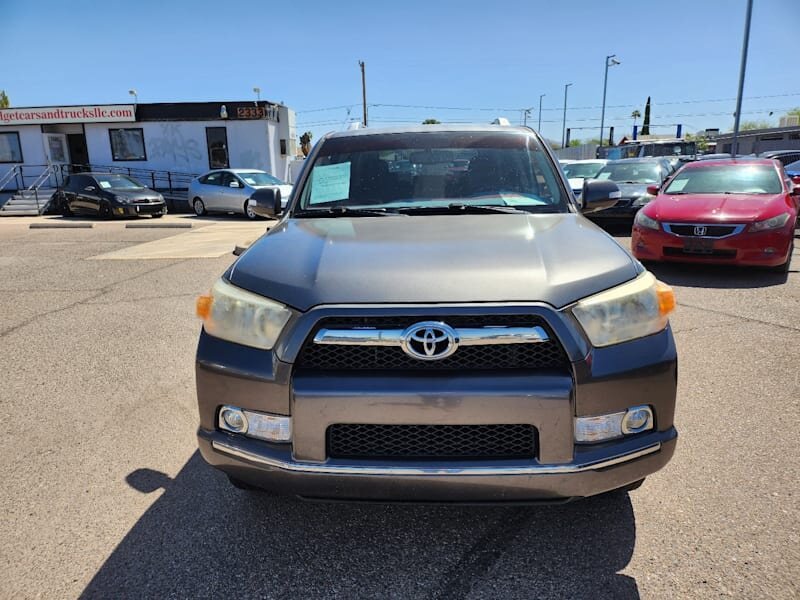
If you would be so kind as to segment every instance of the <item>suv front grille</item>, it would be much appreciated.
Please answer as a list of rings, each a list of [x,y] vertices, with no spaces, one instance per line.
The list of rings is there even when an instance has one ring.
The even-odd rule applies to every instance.
[[[328,455],[333,458],[388,459],[499,459],[534,458],[536,447],[536,428],[528,424],[454,425],[390,425],[368,424],[334,424],[329,427],[327,433]]]
[[[536,370],[566,368],[569,363],[563,348],[542,319],[531,315],[463,315],[459,316],[363,317],[339,317],[323,319],[312,332],[299,353],[296,363],[299,369],[317,371],[393,371],[512,370]],[[521,327],[542,326],[551,338],[547,342],[519,344],[500,344],[460,347],[449,357],[439,360],[425,361],[416,359],[406,354],[400,347],[383,346],[329,345],[313,344],[313,337],[321,328],[340,329],[374,328],[379,329],[403,329],[420,321],[442,321],[455,328],[477,328],[490,326]]]

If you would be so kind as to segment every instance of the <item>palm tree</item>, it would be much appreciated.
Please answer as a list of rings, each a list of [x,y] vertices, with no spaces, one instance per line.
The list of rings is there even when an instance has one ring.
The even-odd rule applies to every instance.
[[[631,114],[632,119],[633,117],[634,122],[633,125],[635,129],[636,125],[637,119],[641,117],[641,113],[637,110],[634,110]]]

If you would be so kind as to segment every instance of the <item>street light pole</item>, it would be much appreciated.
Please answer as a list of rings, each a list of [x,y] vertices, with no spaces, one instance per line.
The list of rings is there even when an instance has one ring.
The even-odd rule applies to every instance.
[[[600,142],[600,147],[603,147],[604,137],[604,119],[606,100],[608,70],[610,66],[620,65],[620,61],[616,60],[616,55],[606,56],[605,63],[604,88],[601,115]]]
[[[363,118],[363,126],[366,127],[368,122],[367,115],[366,91],[365,74],[365,61],[359,61],[358,63],[361,69],[362,89]]]
[[[748,0],[746,12],[745,28],[742,49],[738,91],[731,151],[731,156],[735,158],[738,152],[738,139],[744,82],[749,42],[752,8],[753,4],[752,0]]]
[[[565,84],[564,101],[563,113],[562,130],[562,138],[561,147],[563,148],[565,144],[566,128],[566,121],[567,99],[568,89],[573,83],[569,83]]]
[[[547,94],[541,94],[539,100],[538,126],[537,130],[540,134],[541,132],[541,124],[542,102],[542,98]]]

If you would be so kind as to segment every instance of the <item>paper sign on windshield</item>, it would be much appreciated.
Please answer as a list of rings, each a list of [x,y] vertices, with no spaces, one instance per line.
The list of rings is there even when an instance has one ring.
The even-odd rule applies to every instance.
[[[101,188],[106,189],[110,189],[111,187],[111,183],[106,181],[99,181],[99,184]]]
[[[349,197],[350,178],[350,162],[346,162],[331,165],[317,166],[312,171],[311,191],[310,204],[322,203],[346,199]]]
[[[670,192],[678,192],[682,191],[687,184],[689,179],[676,179],[670,184],[669,188]]]

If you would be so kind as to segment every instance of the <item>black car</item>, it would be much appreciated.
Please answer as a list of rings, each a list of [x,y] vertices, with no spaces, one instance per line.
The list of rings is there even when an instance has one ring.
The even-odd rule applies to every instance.
[[[778,160],[784,166],[794,162],[800,160],[800,148],[795,150],[779,150],[767,151],[759,153],[758,157]]]
[[[618,186],[621,193],[621,199],[613,206],[587,215],[593,220],[600,220],[631,221],[638,211],[642,207],[655,197],[647,191],[648,186],[661,186],[664,182],[674,171],[672,166],[666,158],[638,158],[615,160],[610,161],[596,174],[597,179],[614,181]]]
[[[148,188],[127,175],[111,173],[83,173],[70,175],[58,195],[58,202],[63,216],[80,215],[97,215],[107,219],[119,216],[134,216],[149,215],[157,219],[168,212],[163,196],[159,193]]]

